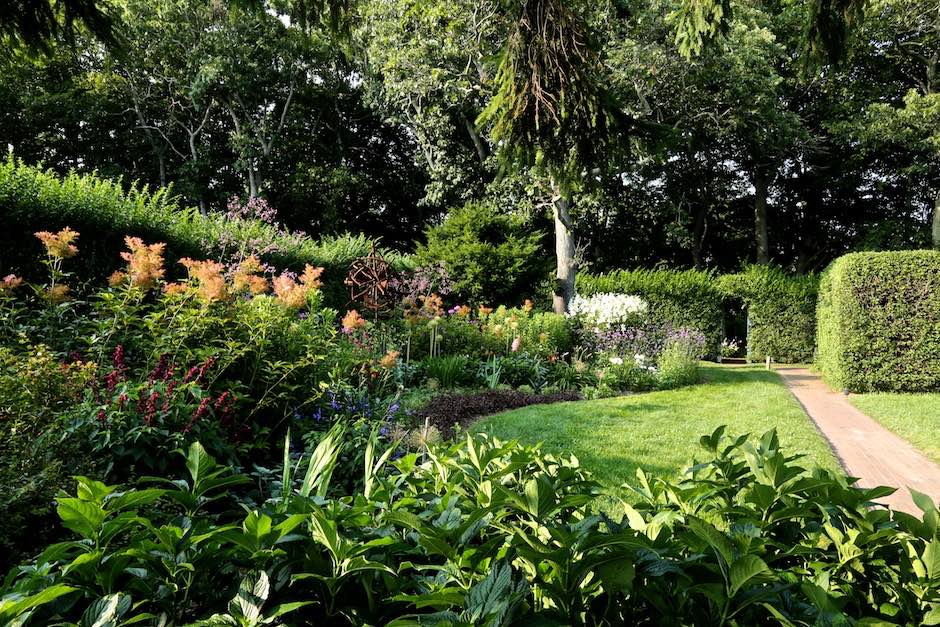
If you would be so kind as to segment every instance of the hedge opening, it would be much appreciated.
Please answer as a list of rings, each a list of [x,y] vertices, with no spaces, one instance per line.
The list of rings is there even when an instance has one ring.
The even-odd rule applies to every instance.
[[[751,265],[742,272],[720,278],[721,287],[728,296],[741,298],[747,310],[747,359],[752,362],[763,362],[768,356],[779,363],[807,363],[813,361],[815,352],[816,306],[819,282],[819,275],[791,275],[779,268],[770,266]]]

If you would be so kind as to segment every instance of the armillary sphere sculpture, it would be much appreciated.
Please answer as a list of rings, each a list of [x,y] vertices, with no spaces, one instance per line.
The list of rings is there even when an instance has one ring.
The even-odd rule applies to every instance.
[[[392,286],[395,275],[395,270],[387,260],[378,252],[373,244],[371,252],[368,256],[359,258],[352,263],[348,274],[345,283],[350,289],[350,302],[359,303],[372,312],[375,318],[380,313],[395,307],[396,295]]]

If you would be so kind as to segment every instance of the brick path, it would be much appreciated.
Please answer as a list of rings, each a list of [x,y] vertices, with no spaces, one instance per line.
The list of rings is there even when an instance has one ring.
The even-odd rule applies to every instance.
[[[918,515],[922,512],[914,505],[906,486],[927,494],[936,502],[940,501],[940,466],[928,459],[911,444],[888,430],[850,404],[842,394],[835,392],[824,383],[819,376],[805,369],[795,368],[779,368],[777,372],[829,442],[849,476],[860,478],[858,484],[866,488],[882,485],[900,487],[893,495],[880,500],[893,508]]]

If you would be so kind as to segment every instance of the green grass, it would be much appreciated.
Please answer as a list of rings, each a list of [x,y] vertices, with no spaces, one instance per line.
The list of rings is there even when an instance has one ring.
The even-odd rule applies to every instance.
[[[625,482],[635,483],[636,468],[641,466],[648,475],[672,476],[688,467],[690,461],[705,452],[698,446],[699,438],[725,423],[732,434],[750,433],[760,435],[775,427],[786,450],[807,455],[810,462],[834,469],[839,467],[826,442],[776,374],[757,366],[725,367],[706,365],[703,369],[704,382],[696,386],[609,399],[527,407],[488,417],[475,425],[474,430],[484,431],[502,439],[514,439],[528,443],[541,442],[547,451],[573,455],[605,485],[615,489]]]
[[[871,393],[867,394],[849,395],[848,400],[860,410],[879,422],[888,429],[910,442],[930,458],[940,464],[940,394]]]

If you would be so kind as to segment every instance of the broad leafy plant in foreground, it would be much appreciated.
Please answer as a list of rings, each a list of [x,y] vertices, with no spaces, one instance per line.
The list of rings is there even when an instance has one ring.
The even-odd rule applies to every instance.
[[[327,434],[308,458],[296,461],[286,440],[283,469],[261,504],[238,507],[230,489],[248,480],[216,463],[197,442],[184,456],[189,480],[145,480],[137,487],[110,486],[79,476],[75,496],[60,495],[57,513],[76,539],[50,546],[32,562],[11,570],[0,593],[0,620],[5,624],[125,624],[145,622],[168,625],[349,624],[353,625],[670,624],[710,625],[933,624],[940,622],[940,513],[925,496],[914,494],[922,519],[872,506],[889,488],[858,489],[842,476],[818,468],[806,469],[782,450],[774,431],[759,438],[726,436],[723,427],[700,440],[708,455],[675,480],[651,479],[639,471],[630,502],[597,514],[592,506],[601,489],[575,460],[543,454],[540,450],[476,435],[456,444],[429,448],[392,460],[394,449],[381,450],[374,434],[364,454],[362,491],[334,499],[328,487],[346,438],[340,425]]]

